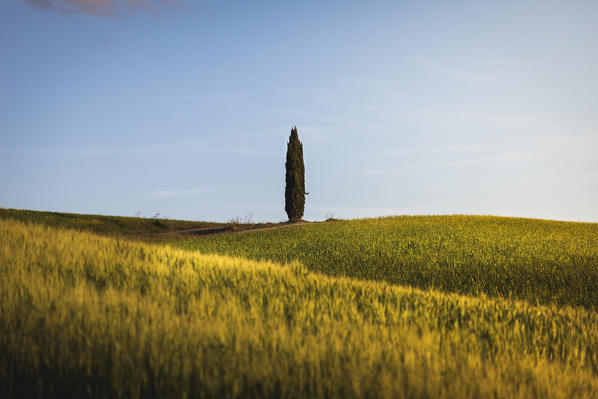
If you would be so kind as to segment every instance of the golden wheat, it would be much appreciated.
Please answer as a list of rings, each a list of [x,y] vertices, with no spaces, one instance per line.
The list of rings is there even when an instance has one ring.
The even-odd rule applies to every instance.
[[[284,265],[213,255],[207,255],[145,244],[120,241],[77,232],[4,221],[0,225],[0,393],[4,397],[40,396],[54,397],[442,397],[592,397],[598,389],[598,316],[592,311],[572,307],[536,306],[523,302],[464,296],[388,285],[382,282],[363,282],[311,273],[299,263]]]
[[[432,288],[448,292],[476,295],[480,293],[496,297],[510,297],[527,300],[534,303],[582,306],[595,309],[598,305],[598,223],[572,223],[516,218],[456,215],[452,216],[407,216],[320,223],[241,235],[223,235],[170,242],[169,245],[191,250],[284,262],[298,260],[310,270],[331,275],[385,281],[393,284],[408,285],[425,289]]]

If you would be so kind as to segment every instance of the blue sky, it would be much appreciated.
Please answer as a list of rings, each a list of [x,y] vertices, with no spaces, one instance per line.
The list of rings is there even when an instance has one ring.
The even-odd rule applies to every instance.
[[[304,147],[307,192],[305,218],[319,221],[327,215],[344,218],[405,214],[489,214],[598,222],[598,2],[507,1],[503,2],[213,2],[120,0],[13,0],[0,3],[0,207],[108,214],[154,216],[219,221],[252,215],[253,220],[284,221],[284,160],[290,127],[296,125]]]

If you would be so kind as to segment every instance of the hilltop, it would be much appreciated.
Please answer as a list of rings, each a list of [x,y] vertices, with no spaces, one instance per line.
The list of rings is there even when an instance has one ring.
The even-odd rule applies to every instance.
[[[147,241],[177,239],[187,235],[198,235],[241,231],[274,227],[282,224],[266,223],[244,223],[237,220],[224,223],[197,221],[191,221],[161,218],[150,218],[98,215],[25,210],[0,208],[0,219],[10,219],[64,229],[73,229],[107,236]]]

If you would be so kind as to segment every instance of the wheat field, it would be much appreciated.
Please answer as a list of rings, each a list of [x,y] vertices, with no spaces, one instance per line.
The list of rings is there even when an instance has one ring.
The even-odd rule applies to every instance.
[[[278,263],[181,250],[167,246],[119,240],[86,233],[2,219],[0,231],[0,397],[278,397],[495,398],[595,397],[598,387],[598,316],[591,308],[533,304],[528,301],[456,294],[394,285],[384,281],[357,280],[314,272],[300,262]]]
[[[580,306],[594,309],[598,308],[598,223],[577,223],[506,217],[452,215],[448,216],[403,216],[309,224],[289,229],[271,230],[242,235],[220,235],[169,242],[169,245],[191,250],[282,262],[299,261],[310,270],[336,276],[343,276],[471,295],[485,294],[494,297],[522,299],[535,304],[550,304]]]

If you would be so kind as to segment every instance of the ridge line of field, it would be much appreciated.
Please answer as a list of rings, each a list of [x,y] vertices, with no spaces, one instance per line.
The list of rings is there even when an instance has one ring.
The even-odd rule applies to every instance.
[[[157,236],[178,235],[191,235],[206,236],[222,234],[238,234],[271,230],[276,230],[286,228],[311,224],[316,222],[300,221],[302,222],[290,223],[286,222],[278,224],[274,226],[253,228],[249,226],[245,229],[239,230],[235,230],[236,225],[229,225],[221,227],[211,227],[187,229],[154,234]]]

